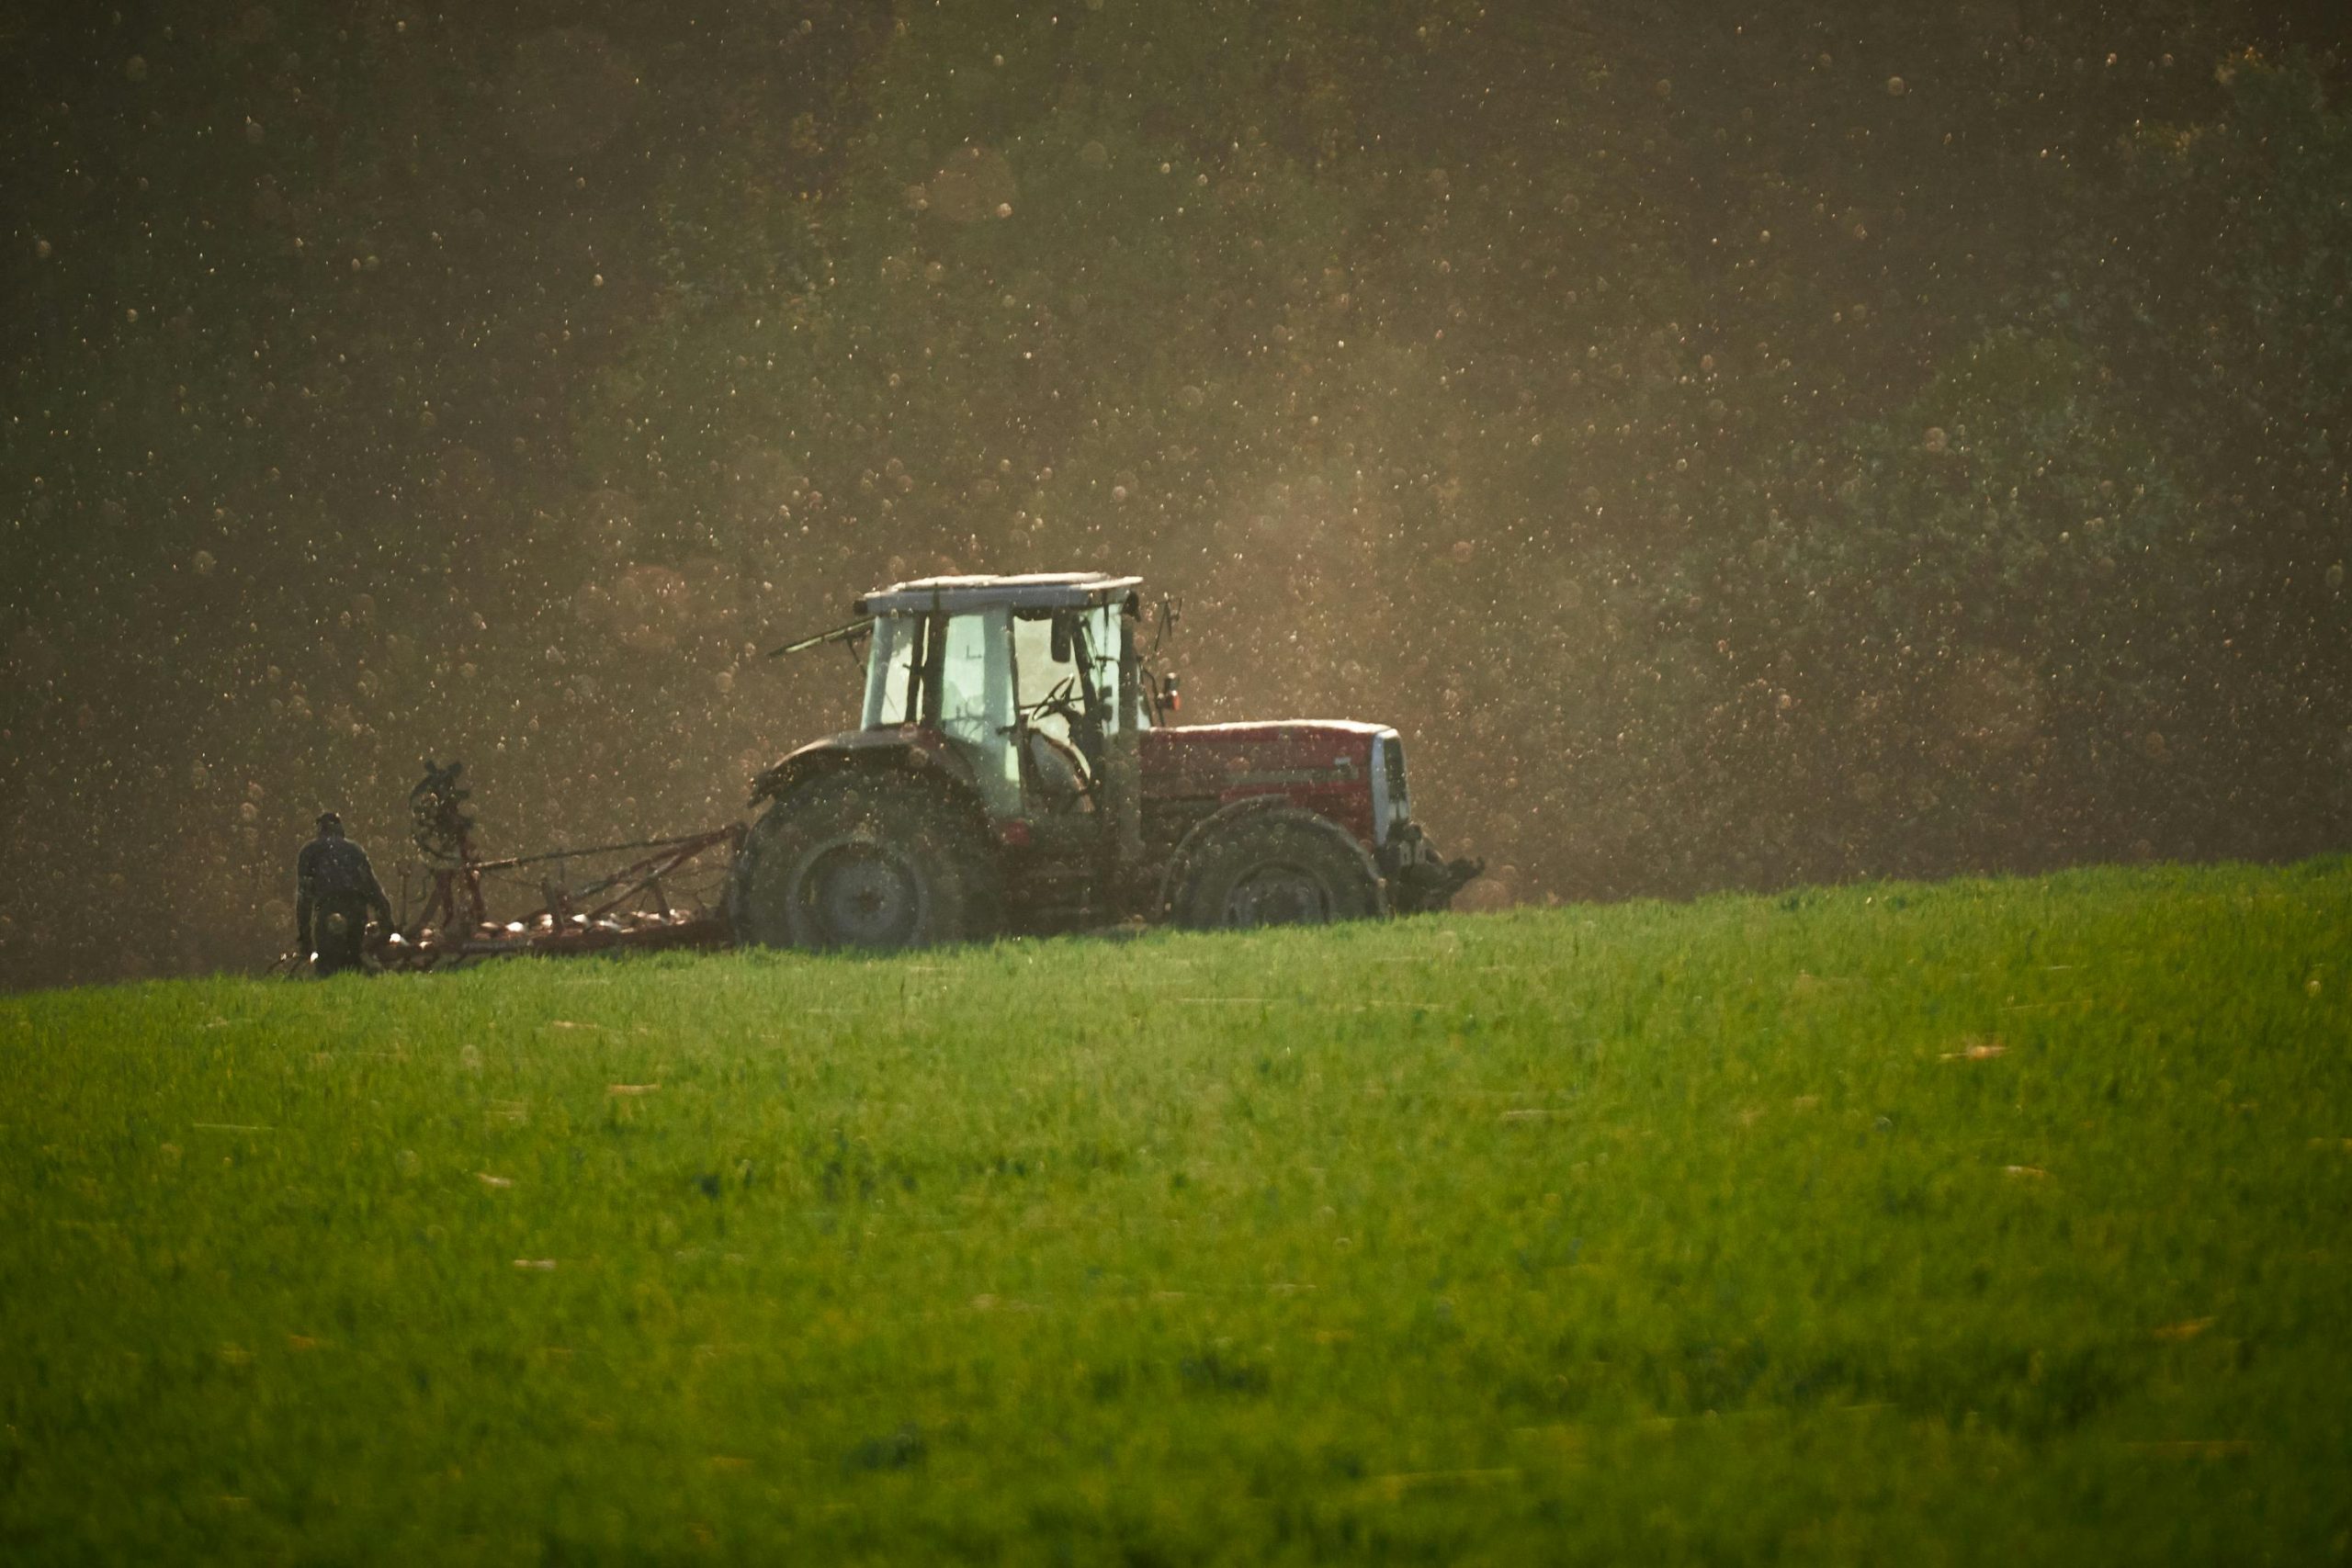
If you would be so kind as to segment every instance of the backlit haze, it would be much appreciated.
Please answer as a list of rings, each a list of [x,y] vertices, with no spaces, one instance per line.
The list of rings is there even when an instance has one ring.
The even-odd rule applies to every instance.
[[[774,662],[763,650],[843,620],[858,591],[932,571],[1122,569],[1184,605],[1172,653],[1193,718],[1360,717],[1405,732],[1420,819],[1492,871],[1464,904],[1608,898],[2152,858],[2289,857],[2352,842],[2352,128],[2340,16],[2333,5],[1344,5],[1146,4],[163,4],[0,7],[0,982],[22,986],[258,965],[291,940],[291,858],[320,808],[339,807],[397,896],[408,790],[424,756],[465,758],[492,852],[701,827],[741,815],[750,776],[788,748],[854,721],[854,671],[835,647]]]

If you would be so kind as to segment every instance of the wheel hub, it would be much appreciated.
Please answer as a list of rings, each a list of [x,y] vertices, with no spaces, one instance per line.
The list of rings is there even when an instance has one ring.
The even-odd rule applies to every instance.
[[[1237,927],[1327,923],[1332,919],[1329,896],[1321,880],[1305,868],[1274,863],[1254,870],[1234,885],[1226,900],[1225,924]]]
[[[810,868],[804,884],[807,911],[830,944],[893,948],[910,943],[920,925],[923,903],[921,884],[904,860],[876,844],[841,844],[824,852]]]

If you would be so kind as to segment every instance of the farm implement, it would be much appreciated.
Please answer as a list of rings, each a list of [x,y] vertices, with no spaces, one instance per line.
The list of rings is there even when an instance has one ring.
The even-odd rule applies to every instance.
[[[743,837],[738,823],[693,834],[486,859],[477,853],[460,761],[440,766],[428,760],[424,775],[410,795],[414,842],[424,858],[423,878],[427,887],[421,910],[413,919],[405,914],[417,871],[403,872],[402,918],[373,945],[377,961],[386,969],[410,971],[450,968],[481,958],[716,947],[729,944],[730,933],[713,895]],[[539,903],[523,915],[499,921],[491,916],[486,883],[536,880]],[[571,863],[606,863],[624,854],[635,857],[574,888],[566,880]]]
[[[410,798],[424,874],[423,908],[377,942],[380,963],[397,970],[443,969],[483,957],[752,944],[811,949],[892,949],[1141,923],[1206,929],[1379,918],[1442,908],[1484,863],[1441,858],[1412,815],[1402,739],[1392,727],[1344,719],[1178,725],[1179,686],[1138,649],[1139,580],[1093,572],[1002,577],[941,577],[897,584],[863,597],[853,623],[775,650],[778,656],[832,642],[867,644],[861,725],[792,750],[752,781],[753,820],[693,834],[495,859],[478,857],[458,763],[428,767]],[[484,885],[536,881],[537,905],[518,919],[493,918]],[[633,857],[575,889],[566,880],[571,863]]]

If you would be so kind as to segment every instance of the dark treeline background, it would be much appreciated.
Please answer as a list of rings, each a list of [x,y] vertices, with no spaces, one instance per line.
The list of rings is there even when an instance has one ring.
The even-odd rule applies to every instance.
[[[757,651],[840,619],[854,592],[919,571],[1125,567],[1185,601],[1178,659],[1199,718],[1356,715],[1406,729],[1422,811],[1447,848],[1491,857],[1483,899],[1591,898],[2144,857],[2289,856],[2352,842],[2352,143],[2335,3],[1471,4],[752,0],[693,5],[124,0],[118,6],[0,4],[0,982],[23,985],[256,964],[289,940],[290,857],[322,805],[340,805],[389,874],[405,856],[401,799],[424,754],[467,758],[497,848],[724,821],[774,753],[853,717],[853,671],[831,650],[776,664]]]

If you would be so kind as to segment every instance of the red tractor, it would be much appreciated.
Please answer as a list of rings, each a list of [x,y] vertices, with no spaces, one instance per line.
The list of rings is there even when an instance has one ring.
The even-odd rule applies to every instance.
[[[1441,908],[1482,864],[1439,859],[1411,816],[1403,745],[1394,728],[1347,720],[1171,726],[1177,681],[1148,671],[1138,651],[1139,580],[1090,572],[1004,577],[942,577],[898,584],[858,601],[858,622],[790,648],[870,637],[861,728],[797,749],[756,779],[752,803],[766,809],[744,834],[727,877],[723,910],[735,942],[806,948],[898,948],[1143,919],[1201,928],[1321,922]]]

